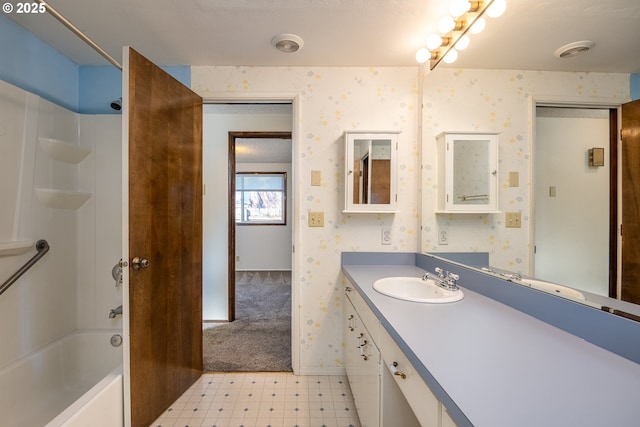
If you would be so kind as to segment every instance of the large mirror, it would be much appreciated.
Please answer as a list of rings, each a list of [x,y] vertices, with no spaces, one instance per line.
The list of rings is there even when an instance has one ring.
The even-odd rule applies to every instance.
[[[345,132],[345,212],[391,212],[396,210],[396,169],[397,133],[357,132]]]
[[[518,231],[505,230],[504,217],[483,216],[483,222],[467,222],[458,215],[447,216],[447,227],[466,227],[464,235],[471,243],[464,242],[471,250],[492,250],[487,262],[481,265],[467,265],[494,277],[544,292],[601,310],[640,321],[640,305],[619,289],[624,285],[631,285],[639,281],[616,272],[633,272],[633,265],[628,265],[638,251],[633,247],[619,247],[618,214],[615,209],[624,208],[620,217],[632,217],[624,234],[628,242],[633,242],[631,226],[638,222],[633,203],[625,203],[625,196],[614,186],[621,184],[629,190],[630,175],[638,174],[637,166],[626,164],[624,160],[617,167],[612,160],[616,160],[617,128],[627,129],[625,105],[622,109],[622,123],[618,122],[618,107],[581,109],[574,106],[561,108],[538,107],[533,122],[535,133],[532,140],[531,156],[520,161],[501,156],[503,172],[526,170],[522,164],[532,169],[532,177],[530,198],[534,214],[524,223],[531,233],[530,238],[521,238],[518,246],[492,245],[496,233],[509,237]],[[500,262],[508,258],[500,255],[506,251],[529,253],[532,263]],[[591,147],[605,147],[605,162],[597,165],[590,161],[589,154]],[[513,190],[509,178],[501,185],[501,196],[517,193],[517,180]],[[452,247],[442,246],[427,251],[436,256],[442,256],[439,251],[450,252]],[[434,226],[428,212],[422,223],[423,227]],[[603,135],[598,142],[589,142],[589,138],[597,134]],[[463,243],[455,241],[457,250],[464,252]],[[630,155],[630,148],[625,146],[624,154]],[[509,200],[501,205],[507,210]],[[609,297],[618,294],[624,298]],[[622,284],[616,289],[617,280]],[[502,152],[509,153],[508,146]]]

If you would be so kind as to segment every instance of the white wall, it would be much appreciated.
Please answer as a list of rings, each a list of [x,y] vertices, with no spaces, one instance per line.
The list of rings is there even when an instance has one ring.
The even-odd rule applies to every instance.
[[[228,320],[228,314],[228,208],[229,204],[228,185],[228,144],[228,132],[233,131],[292,131],[292,115],[288,112],[273,114],[262,114],[260,109],[249,106],[229,105],[205,105],[203,111],[203,180],[206,190],[203,200],[203,320]]]
[[[531,167],[534,111],[534,100],[562,99],[576,103],[596,101],[600,99],[618,99],[621,104],[629,100],[629,74],[578,73],[508,70],[438,69],[423,76],[422,153],[422,170],[421,189],[423,226],[420,247],[422,252],[487,251],[490,255],[490,261],[493,266],[527,274],[531,274],[530,256],[532,233],[531,203],[532,197]],[[499,131],[499,211],[522,212],[522,228],[505,228],[504,214],[466,215],[436,215],[438,181],[436,135],[444,130],[463,131]],[[439,245],[437,233],[440,226],[449,227],[449,245]],[[508,187],[509,172],[519,172],[519,187]]]
[[[381,251],[414,252],[418,249],[419,219],[417,196],[419,169],[418,119],[420,99],[417,68],[411,68],[249,67],[194,67],[192,71],[192,89],[204,97],[260,97],[279,96],[284,93],[297,94],[299,117],[293,117],[299,127],[294,135],[293,174],[295,251],[292,282],[296,316],[293,330],[300,332],[294,338],[300,374],[343,372],[343,345],[341,331],[344,277],[341,273],[340,256],[343,251]],[[399,212],[395,214],[343,214],[344,158],[344,130],[401,130],[399,138]],[[326,227],[310,228],[306,225],[308,211],[324,211]],[[310,186],[310,170],[320,170],[322,175],[321,186]],[[382,228],[392,229],[392,246],[381,245]],[[217,179],[219,186],[226,178],[226,166],[219,165],[224,171]]]
[[[534,276],[605,296],[609,294],[609,151],[609,110],[559,109],[545,109],[543,114],[538,113],[536,123],[534,191],[535,211],[535,245]],[[594,147],[605,148],[605,167],[588,167],[588,150]],[[555,196],[550,196],[549,187],[555,187]]]
[[[292,263],[292,223],[293,209],[292,184],[292,171],[290,163],[236,163],[236,172],[283,172],[287,173],[286,190],[287,194],[286,205],[287,216],[285,225],[261,225],[257,226],[243,225],[236,227],[236,271],[255,271],[290,271]]]
[[[86,172],[98,165],[108,166],[111,157],[102,157],[102,148],[120,150],[118,130],[110,148],[101,145],[96,151],[95,144],[104,140],[95,136],[104,122],[110,127],[120,125],[112,119],[102,122],[99,117],[86,118],[0,81],[0,201],[0,246],[17,241],[35,241],[46,238],[52,248],[37,264],[0,297],[0,366],[80,327],[114,327],[118,325],[107,321],[109,307],[120,298],[116,294],[110,301],[99,288],[103,285],[94,280],[97,257],[114,248],[112,244],[99,246],[95,237],[112,233],[119,235],[120,213],[113,219],[109,210],[97,214],[94,205],[104,199],[95,196],[95,190],[111,181],[112,177],[105,177],[102,183],[97,183],[98,177]],[[65,163],[49,156],[38,142],[38,136],[58,139],[71,144],[90,148],[91,153],[78,164]],[[77,209],[51,208],[36,196],[36,188],[91,193],[90,199]],[[4,281],[37,252],[31,246],[24,255],[0,256],[0,280]],[[118,177],[120,160],[116,159],[114,172]],[[84,286],[95,287],[88,291]],[[115,249],[119,253],[119,242]]]

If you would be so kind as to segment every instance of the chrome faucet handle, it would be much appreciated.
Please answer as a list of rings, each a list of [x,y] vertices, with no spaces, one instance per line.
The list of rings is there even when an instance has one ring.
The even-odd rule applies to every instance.
[[[445,278],[444,270],[441,268],[437,267],[433,270],[437,273],[439,279],[440,278]]]
[[[450,272],[447,272],[447,277],[452,280],[455,281],[459,280],[459,276],[460,275],[456,274]]]

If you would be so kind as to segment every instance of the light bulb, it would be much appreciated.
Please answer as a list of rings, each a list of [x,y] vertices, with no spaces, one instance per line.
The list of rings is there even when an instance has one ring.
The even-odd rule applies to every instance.
[[[443,61],[446,63],[450,64],[456,61],[458,57],[458,52],[455,50],[457,49],[450,49],[448,53],[443,57]]]
[[[470,38],[466,35],[460,37],[457,42],[456,41],[455,48],[460,51],[461,51],[465,49],[469,46],[470,42]]]
[[[437,34],[432,34],[427,37],[426,41],[426,45],[427,49],[432,50],[434,50],[441,46],[443,41],[441,36]]]
[[[473,34],[477,34],[481,33],[484,29],[486,25],[486,21],[483,17],[476,19],[472,26],[470,27],[469,32]]]
[[[489,7],[486,12],[487,16],[494,18],[501,16],[505,11],[506,9],[506,0],[494,0],[492,4]]]
[[[430,51],[426,48],[422,47],[424,48],[417,49],[419,50],[416,53],[416,61],[421,64],[426,62],[431,56],[431,55]]]
[[[438,30],[439,30],[441,34],[446,34],[453,30],[455,27],[455,20],[450,16],[446,16],[442,18],[441,18],[438,24]]]
[[[450,11],[451,15],[455,17],[459,17],[465,13],[470,10],[471,4],[469,0],[451,0]]]

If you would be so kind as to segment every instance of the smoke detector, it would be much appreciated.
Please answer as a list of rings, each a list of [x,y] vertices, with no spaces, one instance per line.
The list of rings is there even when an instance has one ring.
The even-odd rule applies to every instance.
[[[294,53],[298,51],[303,47],[304,43],[301,37],[293,34],[280,34],[273,37],[270,43],[278,50],[285,53]]]
[[[587,52],[596,44],[592,41],[584,40],[570,43],[559,48],[554,52],[554,55],[559,58],[569,58],[581,55]]]

